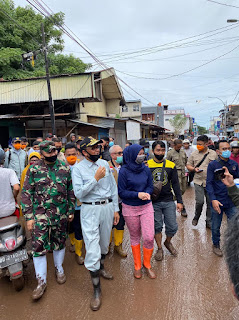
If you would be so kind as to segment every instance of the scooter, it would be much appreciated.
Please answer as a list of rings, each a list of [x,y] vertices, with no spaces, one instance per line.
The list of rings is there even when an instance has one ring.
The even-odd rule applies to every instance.
[[[24,229],[16,216],[9,216],[11,217],[1,218],[0,221],[0,277],[8,276],[12,282],[13,286],[16,291],[20,291],[24,286],[25,282],[23,274],[23,266],[26,265],[29,260],[29,257],[26,249],[25,248],[26,242],[26,238]]]

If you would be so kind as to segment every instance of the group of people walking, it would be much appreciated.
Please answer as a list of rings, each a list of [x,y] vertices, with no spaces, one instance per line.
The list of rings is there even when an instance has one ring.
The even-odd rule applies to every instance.
[[[155,239],[157,246],[157,250],[154,256],[157,261],[162,261],[164,257],[164,249],[162,245],[162,232],[164,224],[166,236],[164,247],[175,257],[179,254],[171,241],[178,229],[176,211],[180,212],[184,219],[188,215],[182,197],[187,187],[187,178],[185,167],[193,176],[195,191],[195,214],[191,225],[196,226],[201,215],[205,197],[207,206],[206,215],[206,227],[212,229],[213,251],[216,255],[221,256],[220,239],[220,228],[223,212],[230,218],[235,214],[236,208],[228,194],[227,188],[215,172],[225,166],[235,179],[239,177],[238,163],[230,159],[231,145],[225,140],[218,143],[215,151],[208,148],[208,137],[204,135],[197,138],[197,150],[192,151],[188,140],[175,139],[172,149],[166,154],[166,144],[162,141],[154,141],[151,154],[147,144],[130,144],[123,150],[120,145],[115,145],[113,138],[103,137],[99,140],[89,137],[78,137],[72,133],[70,143],[66,144],[63,151],[61,140],[50,136],[44,141],[35,143],[29,155],[29,163],[25,170],[26,152],[21,146],[21,139],[17,138],[13,139],[12,149],[4,153],[0,152],[1,165],[15,172],[14,186],[21,177],[21,209],[26,221],[27,230],[31,231],[33,259],[37,281],[37,285],[32,294],[34,300],[41,298],[47,286],[47,264],[46,253],[52,251],[55,265],[56,281],[60,284],[65,283],[66,277],[63,267],[67,237],[70,233],[71,251],[75,250],[76,262],[80,265],[84,264],[90,273],[94,291],[90,306],[95,311],[100,308],[102,301],[100,277],[110,280],[114,278],[105,268],[105,260],[114,232],[114,250],[122,257],[128,257],[122,246],[125,223],[129,231],[134,264],[134,277],[139,280],[142,276],[142,265],[150,279],[156,279],[156,274],[151,265]],[[143,261],[141,261],[141,237],[143,241]],[[20,161],[20,150],[25,153],[25,158]],[[85,258],[82,254],[83,240],[85,245]],[[16,162],[19,167],[15,167]]]

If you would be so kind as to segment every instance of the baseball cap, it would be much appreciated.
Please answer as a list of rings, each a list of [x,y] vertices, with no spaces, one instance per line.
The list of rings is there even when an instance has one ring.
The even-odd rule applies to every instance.
[[[190,145],[190,141],[188,139],[184,139],[183,141],[183,145],[185,143],[189,143]]]
[[[47,133],[46,138],[52,138],[53,137],[52,133]]]
[[[76,140],[76,144],[77,143],[84,140],[86,138],[82,136],[78,136]]]
[[[89,137],[85,137],[83,141],[80,144],[80,149],[82,150],[88,148],[86,147],[91,147],[103,142],[102,140],[98,140],[90,136]]]
[[[234,141],[230,143],[231,148],[239,148],[239,141]]]
[[[12,139],[12,143],[21,142],[21,138],[19,137],[15,137]]]
[[[71,137],[76,136],[76,134],[75,133],[71,133],[70,136]]]
[[[145,139],[140,139],[139,144],[144,147],[149,147],[149,142]]]
[[[44,141],[39,144],[40,147],[40,151],[44,151],[48,153],[52,151],[52,150],[56,150],[56,149],[55,145],[53,141]]]
[[[27,138],[23,136],[22,138],[21,136],[21,141],[24,142],[28,142],[28,139]]]

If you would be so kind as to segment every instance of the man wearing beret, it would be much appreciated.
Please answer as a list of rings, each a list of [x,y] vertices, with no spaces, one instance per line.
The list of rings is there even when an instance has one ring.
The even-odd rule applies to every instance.
[[[32,241],[33,259],[36,276],[38,284],[32,295],[33,300],[41,298],[46,288],[47,264],[46,254],[49,250],[53,250],[53,254],[56,276],[56,280],[59,284],[63,284],[66,280],[62,264],[63,264],[65,253],[65,245],[67,234],[67,222],[73,220],[74,216],[75,200],[72,185],[70,168],[57,159],[57,151],[53,141],[43,141],[40,145],[40,150],[42,159],[32,166],[28,170],[22,191],[22,210],[27,223],[27,229],[32,232]]]

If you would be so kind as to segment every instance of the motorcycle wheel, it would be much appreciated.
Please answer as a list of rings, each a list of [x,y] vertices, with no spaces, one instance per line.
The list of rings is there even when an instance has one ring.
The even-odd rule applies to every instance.
[[[12,279],[12,283],[14,288],[16,291],[20,291],[24,288],[25,282],[24,278],[22,275],[20,278],[16,279]]]

